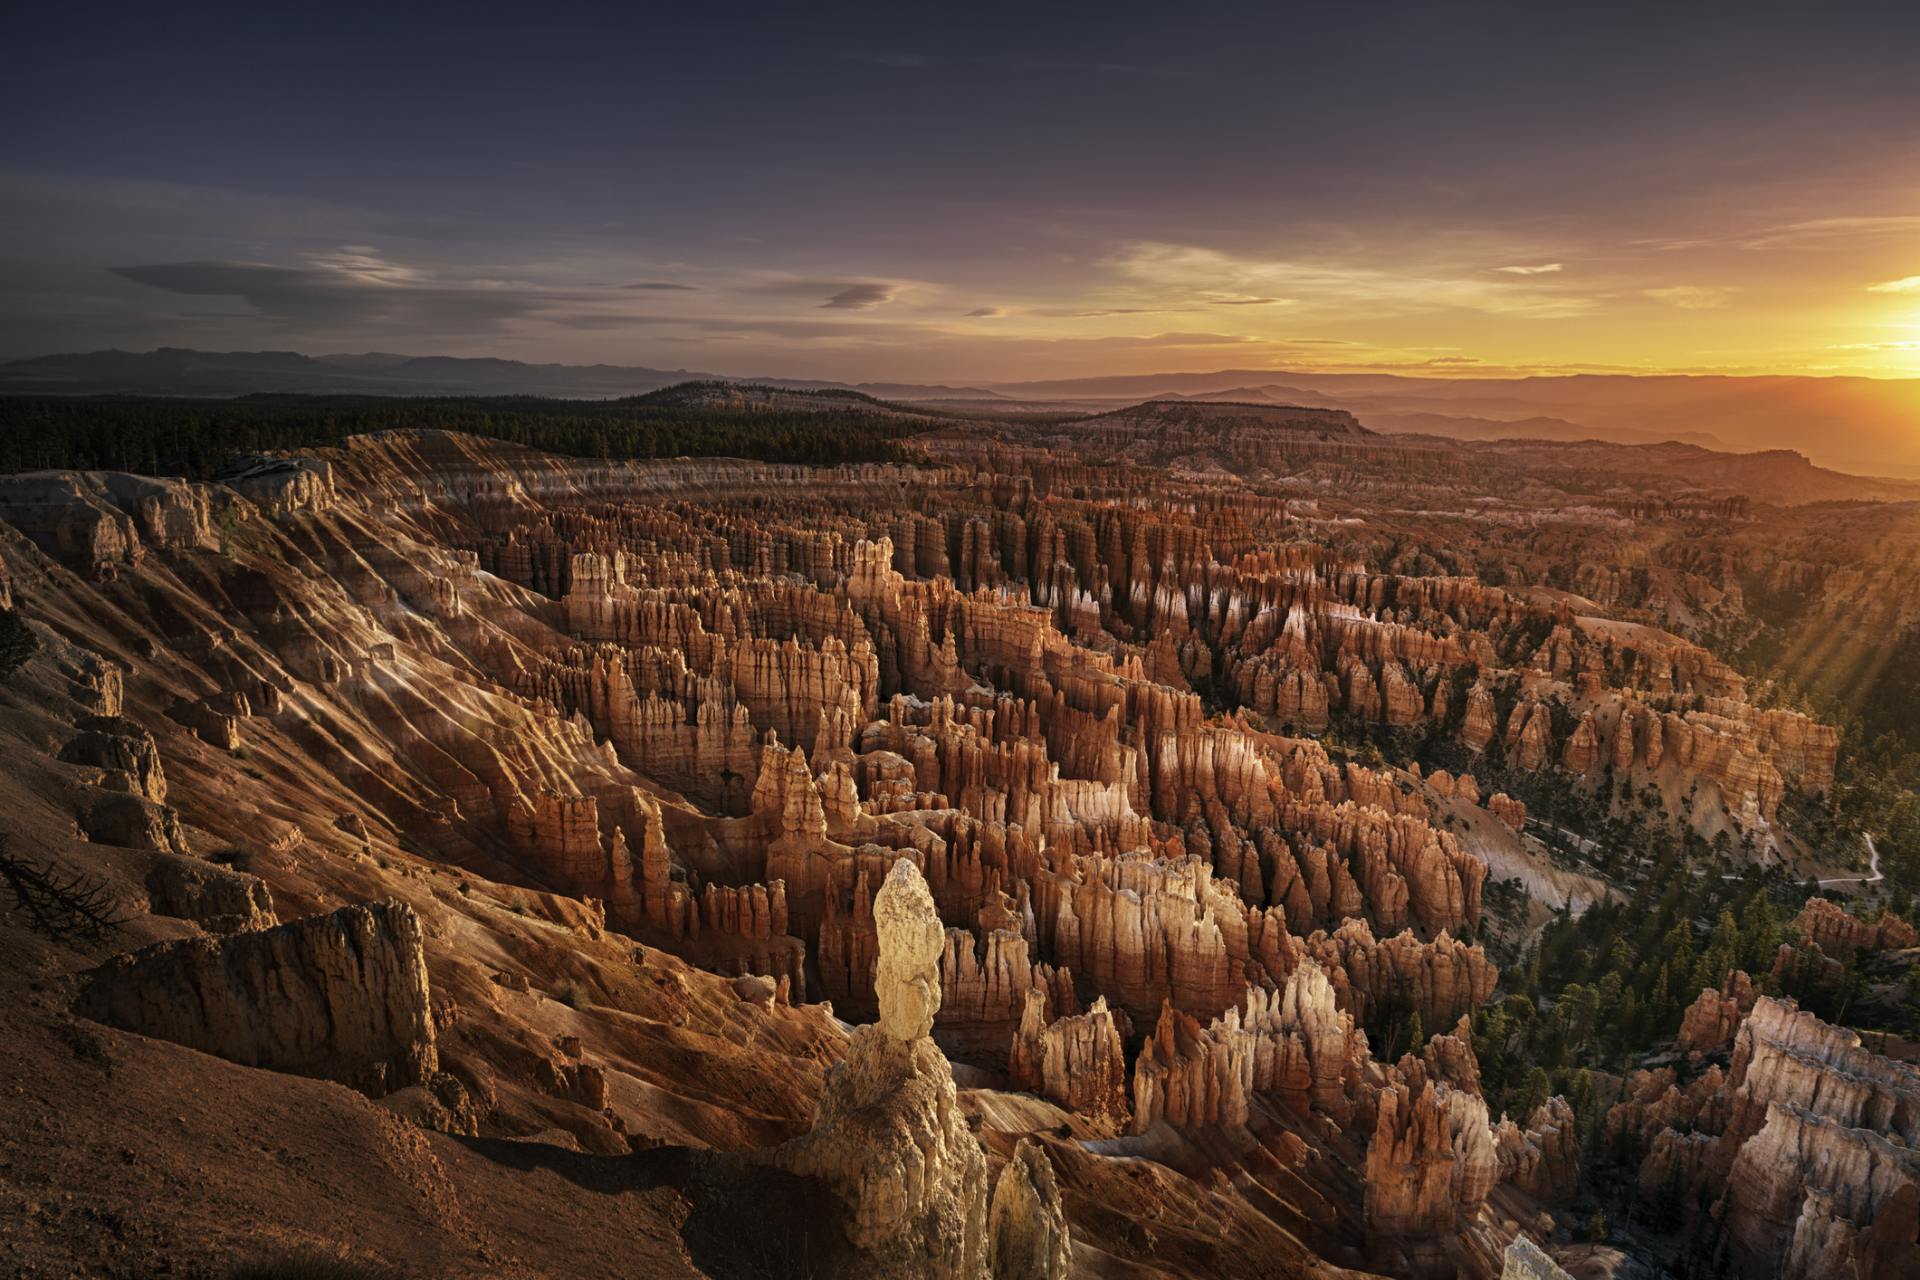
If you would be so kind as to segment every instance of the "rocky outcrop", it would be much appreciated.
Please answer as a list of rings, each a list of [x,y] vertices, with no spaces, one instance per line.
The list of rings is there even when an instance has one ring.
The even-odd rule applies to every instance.
[[[191,858],[167,857],[158,861],[146,879],[151,908],[155,913],[191,920],[213,933],[231,933],[268,928],[277,923],[271,895],[265,883],[255,876]]]
[[[1482,684],[1475,684],[1469,692],[1460,734],[1462,742],[1472,751],[1481,752],[1498,735],[1498,714],[1492,692]]]
[[[77,826],[89,841],[126,848],[187,854],[192,850],[177,813],[172,807],[155,803],[136,793],[90,787],[81,789],[76,798]]]
[[[76,726],[77,732],[60,751],[59,760],[102,769],[107,776],[102,785],[134,794],[156,804],[164,803],[167,797],[167,785],[163,766],[151,734],[134,722],[116,715],[81,717]]]
[[[1388,1253],[1453,1232],[1459,1220],[1476,1212],[1500,1178],[1500,1165],[1484,1102],[1478,1096],[1428,1081],[1416,1091],[1401,1083],[1391,1084],[1381,1092],[1366,1163],[1365,1211],[1369,1236],[1377,1251]]]
[[[897,859],[872,903],[878,941],[875,983],[879,1021],[852,1032],[844,1059],[829,1072],[811,1131],[772,1154],[781,1167],[826,1181],[846,1205],[845,1234],[869,1264],[865,1274],[884,1277],[988,1277],[1002,1257],[1017,1275],[1062,1276],[1068,1253],[1056,1189],[1028,1152],[989,1200],[986,1157],[960,1110],[949,1065],[930,1036],[941,1001],[938,965],[946,934],[924,879],[912,860]]]
[[[159,944],[109,961],[88,976],[77,1009],[95,1020],[178,1043],[246,1065],[336,1080],[376,1096],[432,1079],[438,1060],[419,921],[411,908],[398,902],[352,907],[256,932]]]
[[[1273,1217],[1349,1266],[1358,1259],[1354,1163],[1376,1147],[1375,1236],[1408,1242],[1413,1270],[1450,1231],[1477,1237],[1463,1271],[1486,1272],[1511,1231],[1479,1204],[1531,1214],[1567,1194],[1574,1150],[1564,1103],[1489,1125],[1467,1018],[1497,985],[1479,937],[1487,859],[1523,853],[1525,770],[1558,770],[1584,802],[1609,784],[1693,810],[1697,826],[1786,841],[1785,790],[1831,784],[1832,736],[1803,717],[1749,707],[1740,677],[1704,650],[1652,626],[1738,622],[1737,569],[1717,538],[1633,546],[1634,498],[1541,505],[1519,470],[1501,474],[1487,520],[1425,520],[1464,489],[1461,461],[1331,428],[1326,416],[1220,436],[1211,410],[1161,436],[1119,422],[927,431],[928,467],[773,468],[729,460],[585,464],[439,432],[387,432],[307,460],[245,460],[212,486],[67,476],[6,480],[0,554],[38,633],[101,635],[112,656],[33,663],[32,677],[110,717],[140,707],[153,736],[127,722],[36,725],[39,742],[64,745],[61,800],[116,877],[145,882],[159,933],[272,931],[264,883],[174,857],[189,825],[253,857],[281,904],[350,900],[402,878],[449,909],[447,1057],[487,1057],[521,1032],[526,979],[493,940],[530,926],[543,946],[607,949],[619,980],[536,973],[537,1014],[592,1058],[469,1065],[473,1099],[529,1073],[585,1145],[619,1149],[602,1107],[642,1114],[666,1083],[618,1066],[617,1041],[673,1042],[675,1078],[751,1070],[769,1043],[842,1063],[805,1159],[842,1195],[859,1240],[943,1267],[1058,1271],[1047,1165],[1058,1161],[1079,1231],[1112,1231],[1103,1202],[1122,1176],[1106,1151],[1046,1139],[1010,1163],[1011,1127],[978,1164],[940,1050],[1049,1100],[983,1097],[967,1108],[994,1127],[1071,1108],[1073,1132],[1190,1159],[1196,1187],[1257,1136],[1287,1171],[1228,1167],[1207,1188],[1206,1230],[1230,1238],[1248,1186],[1301,1199]],[[1900,1132],[1899,1084],[1800,1030],[1780,1029],[1721,1069],[1690,1061],[1630,1082],[1618,1129],[1717,1194],[1773,1102]],[[800,1084],[753,1079],[742,1117],[705,1102],[628,1131],[766,1148],[799,1125]],[[906,863],[927,883],[933,938],[891,948],[881,887]],[[1727,1051],[1753,997],[1730,984],[1689,1010],[1682,1049]],[[1294,725],[1395,754],[1410,740],[1450,769],[1421,771],[1278,733]],[[1390,1065],[1365,1050],[1412,1015],[1443,1033]],[[1182,1244],[1157,1226],[1113,1255],[1146,1269]],[[807,1000],[809,975],[843,1020],[879,1019],[847,1041]],[[1805,949],[1863,944],[1854,926],[1812,922]],[[1347,502],[1390,458],[1389,503]],[[1569,549],[1596,545],[1635,564],[1567,566]],[[479,957],[504,974],[480,999],[461,984]],[[688,985],[719,995],[718,1026],[688,1004]],[[1497,564],[1505,589],[1441,569]],[[1807,1202],[1811,1222],[1850,1222],[1848,1206]],[[596,1009],[624,1019],[595,1046]]]
[[[53,557],[85,568],[100,576],[109,576],[121,566],[137,566],[149,549],[219,548],[219,539],[213,527],[210,495],[207,487],[176,480],[107,472],[37,472],[4,477],[0,482],[0,518],[20,530]]]
[[[1757,996],[1751,980],[1745,971],[1729,971],[1721,989],[1704,988],[1685,1012],[1675,1045],[1680,1051],[1695,1054],[1711,1053],[1730,1047],[1739,1025],[1753,1006]]]
[[[1504,1252],[1499,1280],[1572,1280],[1571,1276],[1526,1235],[1516,1237]]]
[[[1857,1032],[1827,1024],[1810,1012],[1798,1010],[1792,1002],[1761,996],[1738,1032],[1727,1083],[1733,1106],[1724,1143],[1740,1143],[1762,1123],[1767,1106],[1786,1102],[1847,1126],[1894,1134],[1909,1145],[1920,1143],[1920,1068],[1883,1057],[1864,1048]]]
[[[1134,1130],[1141,1133],[1161,1120],[1180,1127],[1231,1126],[1247,1123],[1253,1094],[1270,1094],[1283,1106],[1303,1115],[1314,1110],[1344,1123],[1354,1110],[1367,1057],[1364,1036],[1356,1030],[1352,1018],[1336,1009],[1333,990],[1318,966],[1303,961],[1279,991],[1250,988],[1242,1002],[1205,1026],[1168,1004],[1143,1046],[1134,1067]]]
[[[1920,1184],[1910,1150],[1874,1133],[1825,1118],[1792,1103],[1768,1104],[1764,1126],[1741,1146],[1730,1171],[1723,1206],[1724,1220],[1736,1251],[1746,1264],[1798,1280],[1846,1274],[1843,1268],[1869,1255],[1873,1226],[1881,1210],[1902,1196],[1908,1205]]]
[[[1486,1001],[1495,989],[1499,972],[1480,946],[1465,943],[1443,932],[1431,942],[1423,942],[1408,930],[1378,941],[1364,921],[1351,918],[1330,934],[1318,932],[1304,940],[1304,949],[1330,977],[1340,1007],[1351,1012],[1362,1025],[1376,1025],[1387,1017],[1417,1012],[1425,1026],[1448,1026]]]
[[[1724,1125],[1726,1113],[1725,1072],[1716,1064],[1682,1087],[1674,1067],[1634,1070],[1624,1082],[1621,1097],[1608,1111],[1604,1129],[1608,1142],[1618,1142],[1624,1135],[1633,1134],[1643,1143],[1651,1143],[1666,1130],[1718,1132]],[[1666,1172],[1662,1167],[1646,1182],[1653,1187],[1660,1186]]]
[[[1008,1074],[1012,1084],[1039,1094],[1076,1113],[1098,1119],[1126,1120],[1128,1113],[1126,1070],[1120,1016],[1108,1008],[1104,997],[1098,998],[1087,1012],[1046,1022],[1046,997],[1042,991],[1030,987],[1025,996],[1023,1016],[1009,1051]]]
[[[1571,1108],[1563,1098],[1553,1097],[1536,1109],[1523,1128],[1504,1116],[1493,1132],[1501,1183],[1509,1184],[1542,1203],[1559,1204],[1572,1197],[1579,1180],[1579,1149],[1577,1121]]]
[[[1641,1188],[1652,1195],[1673,1184],[1701,1189],[1716,1199],[1714,1209],[1742,1262],[1763,1273],[1811,1277],[1842,1273],[1877,1230],[1881,1205],[1897,1203],[1919,1176],[1909,1153],[1920,1138],[1920,1070],[1864,1049],[1858,1034],[1826,1023],[1788,1002],[1761,995],[1737,1026],[1729,1071],[1712,1068],[1682,1089],[1671,1071],[1636,1073],[1606,1121],[1610,1138],[1631,1130],[1651,1139],[1640,1173]],[[1738,984],[1735,976],[1724,993],[1703,992],[1702,1001],[1722,1012]]]
[[[1827,957],[1843,962],[1863,951],[1879,951],[1920,946],[1920,935],[1910,923],[1889,911],[1883,911],[1878,921],[1868,921],[1852,915],[1833,901],[1817,897],[1809,899],[1793,924],[1798,931],[1798,946],[1815,947]]]
[[[1071,1240],[1051,1162],[1037,1143],[1022,1138],[995,1179],[988,1215],[989,1256],[987,1273],[996,1280],[1065,1280],[1072,1270]]]
[[[1524,830],[1527,814],[1525,803],[1502,792],[1497,792],[1487,798],[1485,806],[1489,812],[1517,833]]]

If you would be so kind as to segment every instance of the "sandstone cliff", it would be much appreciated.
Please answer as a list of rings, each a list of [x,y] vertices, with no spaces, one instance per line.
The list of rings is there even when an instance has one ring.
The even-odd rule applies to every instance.
[[[439,1067],[420,928],[413,910],[399,903],[348,908],[257,932],[159,945],[110,961],[91,975],[79,1002],[79,1010],[97,1020],[176,1042],[247,1065],[335,1079],[376,1095],[428,1081]]]

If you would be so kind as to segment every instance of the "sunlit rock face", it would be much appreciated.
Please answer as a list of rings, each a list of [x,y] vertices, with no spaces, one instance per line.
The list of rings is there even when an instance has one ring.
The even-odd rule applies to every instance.
[[[1020,1148],[989,1190],[986,1156],[960,1110],[950,1066],[929,1035],[942,1000],[938,963],[945,936],[933,898],[915,863],[903,858],[894,863],[872,905],[879,949],[875,972],[879,1022],[855,1029],[843,1060],[828,1073],[812,1130],[773,1154],[783,1168],[827,1182],[850,1208],[844,1228],[871,1275],[971,1280],[999,1277],[1065,1280],[1072,1253],[1050,1165],[1029,1146]]]

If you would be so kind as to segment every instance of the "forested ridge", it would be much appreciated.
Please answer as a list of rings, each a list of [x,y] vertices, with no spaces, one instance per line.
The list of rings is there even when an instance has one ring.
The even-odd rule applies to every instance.
[[[0,397],[0,473],[48,469],[97,469],[206,479],[234,454],[338,445],[352,435],[403,428],[431,428],[467,432],[566,456],[593,458],[657,458],[681,456],[733,456],[773,462],[821,465],[871,461],[910,462],[918,455],[904,440],[931,425],[924,416],[911,416],[868,397],[841,392],[781,391],[781,399],[809,407],[755,407],[744,411],[688,402],[683,387],[636,397],[594,401],[515,396],[422,398],[268,395],[215,400],[118,397]]]

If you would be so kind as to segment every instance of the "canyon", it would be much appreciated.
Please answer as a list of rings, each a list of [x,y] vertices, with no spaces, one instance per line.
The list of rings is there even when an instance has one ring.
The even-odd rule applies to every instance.
[[[304,1249],[442,1275],[1459,1276],[1635,1274],[1622,1251],[1573,1241],[1590,1143],[1634,1144],[1645,1194],[1682,1183],[1746,1275],[1895,1275],[1914,1265],[1920,1082],[1911,1061],[1779,995],[1778,978],[1914,949],[1908,922],[1808,900],[1772,973],[1733,971],[1690,1001],[1668,1061],[1618,1071],[1599,1120],[1558,1091],[1507,1114],[1490,1104],[1474,1019],[1507,998],[1502,962],[1523,962],[1548,921],[1626,897],[1564,823],[1578,805],[1716,845],[1728,868],[1799,872],[1819,857],[1800,815],[1835,796],[1840,729],[1758,690],[1713,643],[1740,606],[1729,546],[1761,534],[1750,498],[1571,480],[1572,461],[1373,434],[1343,411],[1156,402],[1060,424],[920,423],[917,460],[814,467],[726,458],[586,461],[449,431],[400,430],[228,465],[216,481],[63,470],[0,476],[0,605],[23,617],[37,648],[0,687],[9,866],[86,889],[75,919],[34,919],[21,889],[0,926],[12,1037],[7,1247],[27,1274],[206,1274]],[[1911,586],[1782,556],[1766,572],[1836,612],[1856,593],[1912,626]],[[1687,531],[1702,557],[1684,574],[1627,551]],[[286,1198],[308,1199],[345,1226],[261,1230]]]

